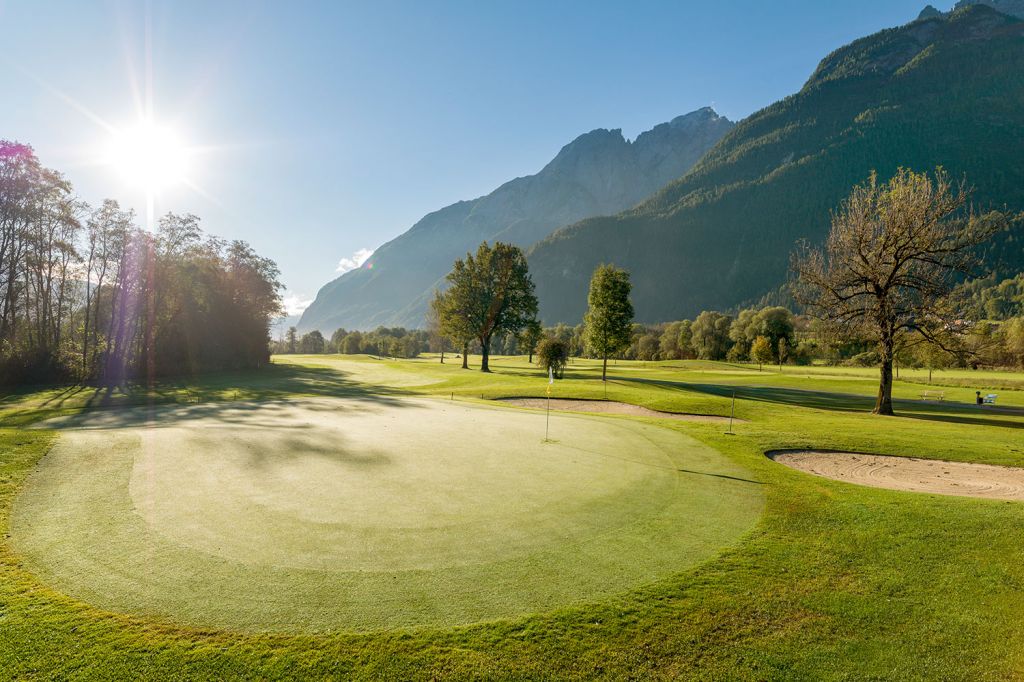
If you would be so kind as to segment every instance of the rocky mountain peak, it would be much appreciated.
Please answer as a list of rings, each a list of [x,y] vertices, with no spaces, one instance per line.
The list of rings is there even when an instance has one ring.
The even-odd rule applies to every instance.
[[[671,181],[683,176],[734,124],[707,107],[654,127],[630,143],[619,129],[595,129],[570,141],[539,173],[510,180],[487,195],[457,203],[428,214],[406,232],[378,249],[373,257],[374,268],[349,271],[323,287],[298,324],[299,330],[369,329],[379,325],[421,327],[430,292],[441,285],[454,260],[484,241],[499,240],[526,247],[549,235],[555,229],[595,215],[610,215],[631,207]]]
[[[1024,34],[1024,25],[1017,19],[994,9],[991,4],[978,2],[965,5],[952,12],[939,15],[928,21],[917,21],[864,38],[834,52],[825,58],[804,87],[810,88],[826,82],[872,75],[891,75],[900,70],[931,45],[957,43],[963,41],[985,41],[1007,34]],[[1003,0],[1007,2],[1018,2],[1024,4],[1024,0]]]

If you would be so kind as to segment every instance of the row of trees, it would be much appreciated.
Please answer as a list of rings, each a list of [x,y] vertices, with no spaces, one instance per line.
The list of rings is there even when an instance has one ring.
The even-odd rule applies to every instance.
[[[806,362],[828,353],[878,365],[881,374],[875,413],[891,415],[893,370],[899,360],[933,365],[944,360],[976,364],[985,356],[1021,360],[1020,347],[1024,345],[1024,323],[1017,317],[993,328],[964,322],[965,299],[1003,316],[1014,309],[1020,289],[1015,279],[980,292],[962,283],[978,275],[985,246],[994,236],[1008,229],[1015,220],[1000,212],[976,214],[969,205],[971,190],[964,183],[954,184],[940,168],[932,175],[900,169],[887,184],[873,176],[856,188],[833,215],[831,232],[825,244],[817,249],[803,244],[793,256],[793,296],[807,314],[798,340],[798,318],[781,306],[742,310],[735,318],[715,310],[653,329],[634,324],[629,273],[610,265],[600,265],[592,275],[584,324],[574,328],[563,326],[544,332],[537,319],[537,301],[524,254],[515,245],[482,243],[477,252],[455,262],[446,291],[434,293],[427,331],[427,345],[443,354],[448,342],[461,351],[464,369],[474,344],[481,352],[481,371],[489,371],[489,357],[496,341],[508,348],[510,342],[531,354],[536,347],[544,363],[560,374],[572,353],[602,358],[602,380],[607,379],[607,359],[621,355],[643,359],[696,357],[711,360],[750,360],[762,366],[769,362]]]
[[[317,329],[299,336],[296,327],[290,327],[286,332],[283,339],[273,341],[271,345],[272,352],[276,354],[313,354],[326,353],[349,354],[364,354],[397,358],[414,358],[429,347],[430,340],[427,332],[420,330],[409,330],[399,327],[394,328],[380,327],[370,332],[348,331],[342,328],[334,331],[329,340]]]
[[[931,363],[942,357],[978,363],[984,348],[1000,347],[1002,356],[1017,357],[1021,323],[1012,319],[993,333],[964,321],[963,281],[979,277],[985,246],[997,235],[1008,230],[1016,219],[1000,212],[976,213],[970,205],[971,189],[963,182],[954,184],[941,168],[931,175],[900,169],[888,183],[881,183],[873,173],[865,184],[856,187],[833,215],[830,235],[822,247],[800,246],[792,258],[792,295],[816,324],[819,338],[795,345],[795,316],[783,307],[743,310],[735,317],[707,310],[693,320],[668,324],[657,333],[639,333],[633,322],[629,274],[610,265],[600,265],[592,276],[583,328],[558,341],[556,357],[580,350],[602,359],[602,379],[606,379],[607,358],[626,352],[640,358],[664,356],[749,360],[759,363],[809,360],[815,349],[861,345],[881,371],[875,413],[892,414],[893,370],[900,354]],[[523,254],[516,248],[498,243],[493,250],[482,244],[477,254],[455,263],[448,292],[436,295],[432,315],[439,333],[462,345],[464,359],[473,338],[480,342],[485,372],[492,334],[537,334],[536,301]],[[981,301],[987,312],[1006,314],[1018,299],[1016,280],[998,286],[996,294]],[[545,358],[552,356],[550,344],[545,349]]]
[[[76,197],[64,176],[41,165],[30,146],[0,140],[0,379],[5,383],[72,380],[98,380],[109,385],[168,375],[260,366],[268,361],[269,322],[280,309],[278,270],[273,262],[258,255],[245,242],[228,242],[204,235],[195,216],[170,214],[161,219],[155,234],[135,226],[135,215],[109,199],[94,209]]]
[[[805,315],[797,315],[782,307],[749,308],[734,316],[715,311],[706,311],[694,319],[652,325],[634,324],[630,344],[614,356],[620,359],[650,361],[688,359],[724,360],[731,362],[752,362],[763,364],[877,366],[879,356],[871,340],[838,334],[820,321]],[[896,351],[896,366],[911,368],[988,367],[1024,368],[1024,316],[998,322],[985,321],[961,325],[959,347],[950,351],[925,343],[922,338],[911,334]],[[544,329],[544,336],[565,342],[573,357],[595,357],[582,342],[583,325],[574,328],[561,325]],[[743,325],[744,317],[774,318],[781,321],[783,333],[776,335],[758,325]]]

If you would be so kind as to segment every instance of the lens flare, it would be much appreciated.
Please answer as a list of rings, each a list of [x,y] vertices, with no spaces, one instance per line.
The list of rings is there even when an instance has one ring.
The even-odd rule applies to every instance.
[[[144,122],[133,128],[116,132],[112,135],[107,154],[107,162],[118,172],[125,184],[143,189],[148,193],[158,192],[185,181],[187,172],[187,150],[176,132],[149,122]]]

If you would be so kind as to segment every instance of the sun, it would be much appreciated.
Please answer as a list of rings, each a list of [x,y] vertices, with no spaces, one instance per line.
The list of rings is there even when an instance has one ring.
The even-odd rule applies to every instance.
[[[131,128],[113,131],[107,150],[107,163],[112,166],[126,184],[143,190],[149,195],[155,194],[185,181],[188,169],[188,149],[175,131],[148,121],[144,121]]]

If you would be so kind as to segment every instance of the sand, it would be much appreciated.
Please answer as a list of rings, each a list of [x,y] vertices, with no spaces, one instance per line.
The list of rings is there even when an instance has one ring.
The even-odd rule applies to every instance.
[[[775,461],[801,471],[841,481],[888,489],[945,495],[1024,501],[1024,468],[883,455],[820,451],[788,451],[767,454]]]

